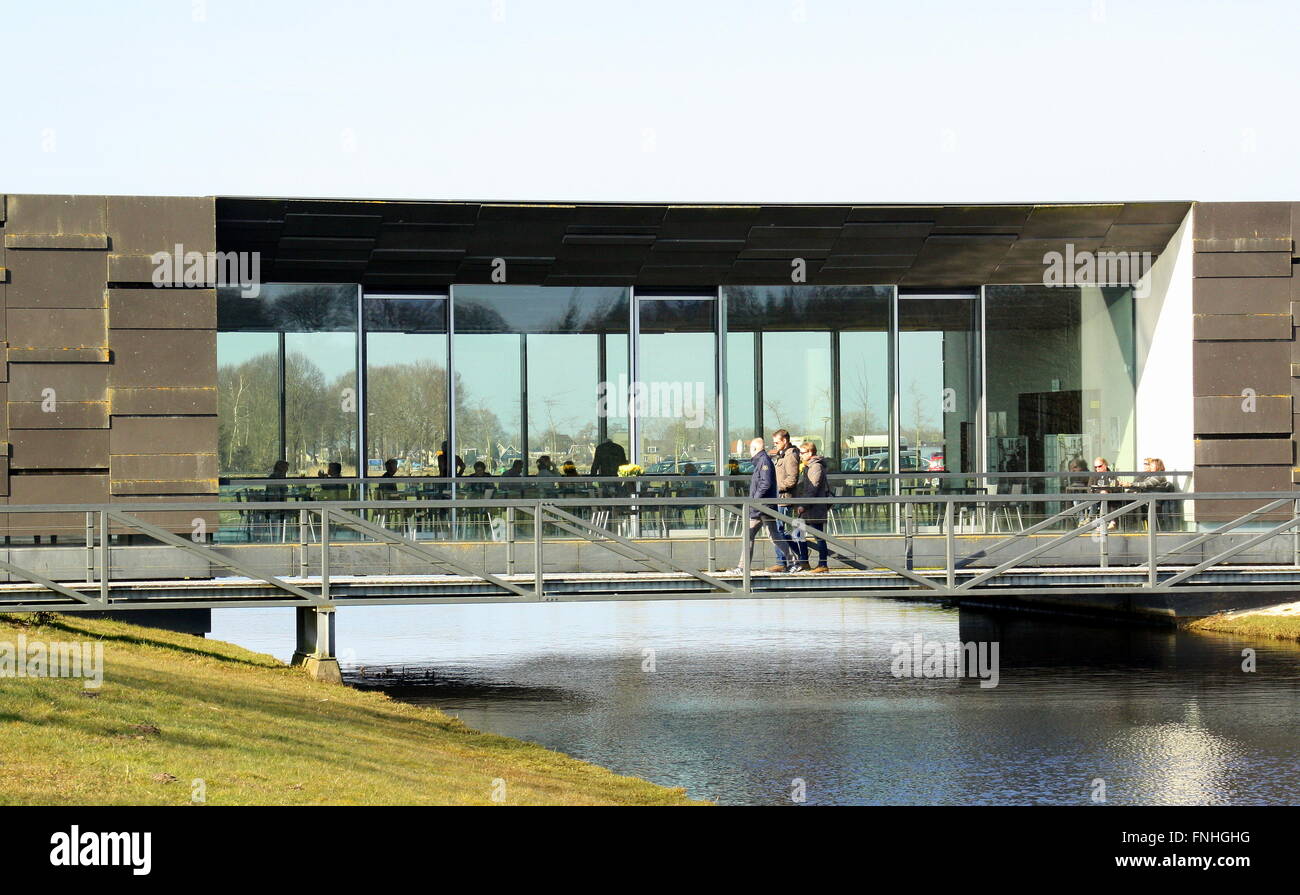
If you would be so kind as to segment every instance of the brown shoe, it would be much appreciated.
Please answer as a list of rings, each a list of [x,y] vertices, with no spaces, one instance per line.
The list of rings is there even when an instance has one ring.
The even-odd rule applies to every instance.
[[[774,565],[767,568],[767,571],[771,573],[781,573],[787,571],[787,567],[783,565]]]
[[[820,565],[809,570],[813,573],[826,573],[830,571],[829,567],[824,565]]]

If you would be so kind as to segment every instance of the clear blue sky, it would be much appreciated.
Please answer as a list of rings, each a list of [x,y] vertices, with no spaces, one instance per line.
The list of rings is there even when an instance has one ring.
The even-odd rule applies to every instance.
[[[1146,199],[1300,199],[1300,119],[1294,108],[1300,80],[1300,3],[1185,0],[1042,0],[1038,2],[852,2],[777,0],[630,3],[515,0],[452,2],[292,2],[288,0],[127,0],[117,3],[4,1],[6,89],[0,117],[0,190],[11,192],[337,196],[377,198],[740,201],[1022,201]]]

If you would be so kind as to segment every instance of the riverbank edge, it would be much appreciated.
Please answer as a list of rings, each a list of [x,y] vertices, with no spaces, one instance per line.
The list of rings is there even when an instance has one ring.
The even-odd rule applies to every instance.
[[[0,717],[5,718],[6,755],[0,766],[0,804],[245,804],[250,805],[383,804],[686,805],[703,803],[689,799],[684,791],[614,772],[533,743],[478,731],[434,708],[407,704],[381,693],[315,681],[277,659],[225,642],[117,621],[64,614],[45,617],[0,614],[0,640],[12,658],[17,643],[35,644],[76,643],[89,653],[102,647],[102,685],[80,678],[29,676],[0,678]]]
[[[1189,630],[1214,632],[1248,636],[1300,641],[1300,602],[1292,602],[1259,608],[1216,614],[1192,621],[1186,626]]]

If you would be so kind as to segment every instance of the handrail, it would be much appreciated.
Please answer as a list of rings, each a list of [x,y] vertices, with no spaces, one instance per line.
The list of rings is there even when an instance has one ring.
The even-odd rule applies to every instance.
[[[251,510],[302,510],[305,504],[325,504],[338,509],[391,509],[535,506],[539,499],[551,504],[582,506],[678,506],[733,505],[739,501],[756,500],[767,505],[825,504],[830,505],[970,503],[1046,503],[1066,501],[1103,500],[1115,502],[1149,497],[1158,501],[1300,500],[1300,491],[1220,492],[1089,492],[1004,494],[966,494],[946,493],[852,496],[750,498],[746,496],[722,497],[711,495],[675,497],[652,497],[637,495],[615,498],[550,496],[525,498],[477,497],[441,498],[417,498],[343,501],[253,501],[234,503],[227,501],[172,502],[146,505],[131,503],[39,504],[0,506],[0,514],[53,513],[67,514],[106,511],[126,511],[143,514],[186,512],[230,513]]]
[[[1300,492],[1093,492],[1050,494],[941,493],[860,497],[628,496],[604,498],[577,497],[319,501],[204,502],[139,505],[115,503],[4,506],[0,514],[86,514],[85,581],[62,574],[50,578],[23,568],[22,553],[4,555],[0,568],[22,581],[0,586],[0,608],[11,611],[281,604],[322,610],[362,600],[366,571],[347,576],[331,575],[331,564],[362,542],[389,546],[438,570],[451,569],[453,582],[478,582],[452,595],[486,601],[573,599],[592,584],[545,572],[546,532],[575,535],[633,561],[674,574],[645,593],[747,596],[798,593],[813,595],[908,591],[957,600],[988,593],[1012,594],[1068,585],[1081,574],[1096,577],[1080,586],[1108,588],[1113,593],[1175,593],[1212,589],[1242,571],[1224,562],[1300,527]],[[577,508],[622,507],[635,511],[658,507],[707,508],[708,564],[713,569],[715,541],[755,537],[755,527],[718,535],[714,509],[746,519],[751,511],[798,527],[830,546],[860,579],[836,581],[830,589],[786,585],[784,575],[753,581],[750,563],[742,562],[741,578],[699,569],[701,547],[657,549],[636,524],[612,527],[603,512],[584,519]],[[110,543],[117,532],[139,534],[208,562],[208,582],[219,567],[236,571],[236,593],[162,599],[131,579],[118,577],[109,561],[122,548]],[[453,540],[458,510],[470,508],[506,511],[505,573],[471,560],[456,547],[445,548],[411,530],[408,536],[366,516],[366,511],[446,510]],[[147,519],[157,513],[241,514],[249,512],[297,514],[299,554],[269,560],[238,548],[258,545],[257,540],[216,544],[194,541]],[[1208,532],[1160,532],[1161,503],[1244,501],[1262,504]],[[842,533],[823,522],[819,528],[793,515],[791,505],[898,506],[887,531]],[[1300,580],[1300,533],[1296,533],[1295,562],[1289,554],[1281,560],[1275,545],[1243,565],[1265,573],[1246,583],[1254,589],[1280,590]],[[1084,551],[1068,551],[1063,560],[1076,564],[1084,554],[1084,570],[1070,566],[1060,585],[1033,579],[1039,572],[1036,556],[1095,534],[1100,549],[1091,562]],[[922,503],[937,508],[928,523],[944,541],[942,567],[913,567],[912,540],[935,532],[914,526],[912,508]],[[1046,518],[1002,536],[988,524],[988,506],[1043,504]],[[1118,569],[1108,565],[1107,524],[1130,515],[1146,521],[1145,545],[1126,543]],[[514,545],[533,540],[532,587],[525,586],[514,570]],[[958,528],[978,537],[992,536],[992,545],[962,557],[955,548]],[[1176,565],[1167,562],[1180,550],[1159,555],[1160,542],[1185,549],[1215,545]],[[958,522],[957,507],[980,506],[974,527]],[[1087,511],[1080,526],[1045,533],[1047,527]],[[350,528],[362,541],[342,544],[331,532],[336,527]],[[1015,555],[975,566],[969,563],[1016,545]],[[531,517],[531,534],[518,535],[518,510]],[[319,556],[319,575],[309,575],[309,553]],[[267,587],[265,594],[237,580],[239,575]],[[368,553],[367,563],[383,562],[386,551]],[[280,573],[275,567],[299,566],[297,575]],[[878,533],[906,544],[871,539]],[[1265,529],[1241,527],[1257,520]],[[318,538],[311,517],[322,522]]]
[[[643,473],[637,476],[541,475],[534,474],[515,476],[496,475],[482,476],[377,476],[330,478],[307,476],[278,478],[262,477],[222,477],[219,482],[220,487],[251,486],[356,485],[361,484],[376,485],[389,483],[464,484],[504,482],[509,483],[612,483],[633,484],[646,481],[655,482],[668,480],[687,482],[749,482],[750,475],[655,473]],[[895,473],[828,470],[827,474],[833,478],[854,480],[929,479],[963,480],[974,479],[1015,479],[1090,478],[1098,475],[1092,471],[1022,472],[962,472],[919,469]],[[1153,473],[1143,470],[1112,470],[1105,474],[1111,477],[1147,477]],[[1171,478],[1191,478],[1195,473],[1190,470],[1169,470],[1158,474]]]

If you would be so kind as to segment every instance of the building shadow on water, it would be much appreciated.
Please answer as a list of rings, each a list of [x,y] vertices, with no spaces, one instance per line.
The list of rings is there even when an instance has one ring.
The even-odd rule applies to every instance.
[[[1255,657],[1270,656],[1282,661],[1258,663],[1249,680],[1260,680],[1277,675],[1295,680],[1300,668],[1300,644],[1281,641],[1209,636],[1179,628],[1076,617],[1063,618],[1044,614],[962,608],[959,615],[959,637],[962,642],[998,642],[1002,675],[1050,681],[1064,673],[1076,681],[1092,679],[1098,683],[1117,676],[1142,672],[1144,687],[1156,687],[1193,682],[1205,688],[1242,685],[1246,649]]]
[[[357,689],[379,691],[403,700],[435,703],[444,700],[467,700],[488,699],[506,701],[550,702],[571,704],[582,701],[581,694],[562,688],[493,681],[473,674],[422,664],[383,665],[346,668],[343,672],[344,683]]]

